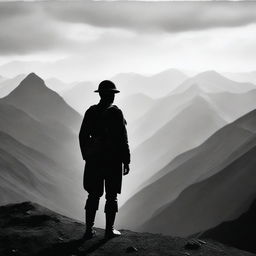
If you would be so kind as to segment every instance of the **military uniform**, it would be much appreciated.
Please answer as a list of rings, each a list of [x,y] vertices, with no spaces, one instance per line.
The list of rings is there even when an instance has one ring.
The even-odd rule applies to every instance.
[[[79,135],[80,146],[83,158],[86,162],[85,164],[83,185],[85,190],[89,193],[85,207],[86,211],[90,211],[94,212],[98,209],[100,197],[103,195],[105,187],[106,197],[105,212],[118,212],[117,198],[117,194],[121,192],[123,169],[123,164],[130,164],[130,152],[128,142],[126,126],[126,120],[124,119],[122,111],[116,106],[111,104],[106,105],[99,102],[98,104],[90,107],[85,113]]]
[[[83,158],[86,162],[84,172],[84,189],[89,192],[94,192],[102,196],[103,192],[103,179],[106,179],[106,186],[109,178],[110,188],[111,190],[121,194],[122,174],[122,163],[130,163],[130,155],[127,136],[126,126],[126,121],[123,116],[122,111],[115,105],[104,106],[100,103],[92,106],[85,113],[79,136],[81,150]]]

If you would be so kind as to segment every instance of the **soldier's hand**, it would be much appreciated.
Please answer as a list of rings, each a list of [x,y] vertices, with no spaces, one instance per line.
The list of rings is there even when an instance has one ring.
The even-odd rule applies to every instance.
[[[129,164],[124,164],[123,167],[123,175],[127,175],[129,173],[130,169]]]

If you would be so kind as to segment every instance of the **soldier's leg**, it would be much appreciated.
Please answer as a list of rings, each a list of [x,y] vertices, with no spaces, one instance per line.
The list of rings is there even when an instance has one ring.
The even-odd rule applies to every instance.
[[[114,213],[118,212],[118,206],[117,193],[115,192],[106,192],[106,200],[104,212],[106,213],[107,212],[116,212]]]
[[[97,187],[95,183],[95,185],[94,189],[88,191],[88,197],[85,206],[85,213],[86,231],[83,238],[88,239],[89,239],[93,237],[95,235],[95,231],[93,229],[96,212],[98,210],[99,206],[99,203],[100,197],[103,195],[104,187],[103,179],[102,181],[98,181]]]
[[[106,179],[105,181],[106,197],[105,211],[106,221],[105,238],[111,238],[116,236],[120,236],[121,234],[118,230],[114,229],[114,223],[116,215],[117,211],[118,213],[118,208],[117,193],[114,186],[114,189],[113,187],[110,179]]]
[[[95,234],[95,232],[93,229],[96,212],[98,210],[100,197],[99,195],[91,193],[89,193],[86,203],[85,208],[85,216],[86,230],[84,236],[84,238],[88,239],[92,238]]]

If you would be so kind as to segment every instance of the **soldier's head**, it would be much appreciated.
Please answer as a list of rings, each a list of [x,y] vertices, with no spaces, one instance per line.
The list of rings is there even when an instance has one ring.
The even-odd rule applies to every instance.
[[[115,96],[115,94],[120,92],[121,91],[117,90],[115,85],[112,81],[108,80],[104,80],[99,84],[98,89],[94,92],[98,92],[100,96],[101,100],[107,103],[113,103]]]

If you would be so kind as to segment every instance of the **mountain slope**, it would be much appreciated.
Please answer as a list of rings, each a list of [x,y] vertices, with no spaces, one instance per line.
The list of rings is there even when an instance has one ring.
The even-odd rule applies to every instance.
[[[209,95],[209,99],[217,106],[222,114],[223,118],[229,122],[231,122],[240,117],[248,113],[254,109],[256,108],[256,91],[255,89],[244,93],[231,93],[227,92],[212,94]],[[228,99],[228,103],[227,105],[227,101]]]
[[[255,118],[255,111],[254,111],[241,118],[232,123],[227,125],[216,132],[201,145],[191,150],[180,155],[168,164],[154,176],[147,180],[144,188],[127,201],[127,203],[120,209],[120,222],[126,227],[130,227],[134,228],[144,221],[151,217],[156,210],[168,202],[173,200],[187,187],[194,183],[207,178],[216,173],[217,173],[228,164],[235,160],[240,151],[236,154],[237,150],[242,146],[246,144],[250,139],[254,137],[253,128],[255,129],[256,125],[251,125],[249,130],[249,125]],[[136,220],[133,219],[136,214]],[[143,209],[140,205],[144,205]]]
[[[256,85],[256,71],[253,71],[249,72],[240,72],[236,73],[228,72],[223,73],[223,75],[229,79],[239,82],[247,82],[252,83]]]
[[[71,166],[72,163],[74,167],[75,160],[79,162],[80,155],[78,155],[79,151],[77,138],[75,136],[71,131],[66,128],[62,126],[61,129],[52,128],[36,120],[32,117],[27,114],[23,111],[11,105],[0,102],[0,116],[2,121],[0,125],[0,131],[5,132],[24,144],[43,153],[56,161],[60,163],[63,162],[63,165]],[[64,154],[67,157],[63,158]]]
[[[0,100],[5,103],[10,104],[24,111],[39,121],[40,121],[49,125],[54,125],[59,127],[63,125],[75,131],[77,131],[81,122],[81,116],[74,110],[66,104],[66,103],[58,94],[47,87],[42,79],[35,74],[31,72],[10,94]]]
[[[62,96],[69,105],[81,114],[83,115],[84,114],[86,110],[90,105],[95,104],[99,101],[99,96],[94,91],[94,89],[95,91],[97,86],[90,82],[81,82],[74,85],[74,86],[69,89],[62,92]]]
[[[147,77],[139,74],[131,73],[119,74],[112,78],[111,78],[121,92],[116,96],[117,102],[121,102],[120,106],[126,105],[128,99],[135,97],[134,100],[136,101],[138,95],[146,95],[142,98],[148,97],[153,99],[157,97],[164,96],[181,83],[187,78],[183,73],[179,71],[174,69],[170,69],[154,75]],[[97,87],[99,82],[80,82],[69,89],[62,92],[62,95],[66,102],[82,115],[88,107],[93,104],[99,101],[99,96],[93,92]],[[136,119],[136,117],[131,116],[132,120]],[[128,116],[131,114],[127,111]],[[133,108],[132,104],[130,108]],[[129,106],[126,107],[129,109]],[[125,107],[124,110],[125,113]]]
[[[225,77],[214,71],[205,71],[207,72],[200,73],[193,77],[188,79],[178,87],[178,88],[171,92],[172,94],[181,93],[188,89],[191,86],[195,84],[200,87],[200,88],[206,92],[211,93],[223,92],[240,93],[255,89],[255,85],[251,83],[241,83],[228,79]]]
[[[47,78],[45,81],[45,83],[47,86],[48,87],[52,90],[56,92],[61,95],[63,91],[64,91],[70,88],[75,85],[75,82],[71,83],[67,83],[54,77],[50,77],[52,78]]]
[[[0,100],[0,113],[3,121],[0,126],[0,130],[4,131],[23,143],[51,157],[56,161],[64,165],[73,166],[75,170],[77,167],[81,168],[81,156],[79,151],[78,132],[83,118],[75,111],[55,92],[49,89],[45,84],[43,80],[33,73],[31,73],[21,82],[17,88],[12,91],[9,95]]]
[[[129,126],[127,127],[131,127],[135,121],[136,123],[138,119],[139,119],[153,107],[156,101],[142,93],[136,93],[138,94],[134,94],[121,98],[116,97],[115,103],[122,111],[124,115],[126,120],[129,122]]]
[[[0,75],[0,82],[1,82],[7,79],[7,78],[4,77]]]
[[[130,128],[131,132],[132,144],[136,146],[152,136],[157,130],[164,126],[167,122],[184,109],[189,102],[195,97],[199,96],[207,100],[215,110],[222,118],[228,122],[231,122],[256,108],[256,89],[240,93],[223,92],[213,93],[209,93],[207,92],[197,84],[192,84],[183,92],[175,94],[170,94],[160,99],[156,100],[153,106],[139,119],[134,122]],[[240,87],[244,86],[240,83]],[[228,104],[226,103],[228,98]]]
[[[234,220],[225,222],[213,228],[202,233],[197,237],[204,238],[209,238],[231,246],[234,246],[240,249],[250,251],[256,253],[256,222],[255,218],[256,212],[256,201],[254,201],[248,210],[236,219]]]
[[[83,197],[82,184],[78,189],[77,184],[79,184],[82,177],[81,173],[75,176],[68,167],[62,166],[53,159],[19,142],[9,135],[3,132],[0,132],[0,163],[1,167],[0,178],[0,204],[4,204],[12,202],[18,202],[26,200],[33,200],[52,209],[66,214],[79,216],[81,209],[79,208],[82,203],[83,205]],[[69,193],[64,193],[68,189]]]
[[[35,200],[60,212],[64,212],[70,216],[72,214],[80,218],[84,218],[83,205],[83,199],[84,193],[81,182],[84,165],[79,148],[78,133],[78,127],[80,127],[82,119],[63,99],[54,92],[45,86],[44,82],[34,74],[29,74],[11,94],[0,100],[0,131],[10,137],[1,137],[2,153],[2,167],[5,171],[1,179],[0,186],[4,196],[1,197],[4,202],[12,201],[31,200]],[[29,174],[30,179],[30,183],[19,179],[20,175],[19,170],[23,170],[23,172]],[[6,188],[6,184],[11,185]],[[51,187],[47,186],[51,183]]]
[[[6,79],[2,81],[0,81],[0,98],[7,96],[10,92],[14,90],[25,77],[24,73],[9,79]]]
[[[201,144],[204,140],[221,127],[225,125],[225,121],[220,118],[210,104],[201,97],[195,97],[177,116],[172,119],[162,128],[157,131],[154,135],[132,151],[132,156],[131,169],[136,171],[136,178],[132,174],[127,177],[124,186],[125,188],[122,197],[127,199],[128,193],[134,193],[136,189],[148,179],[162,168],[176,156],[185,151]]]
[[[235,256],[252,256],[254,254],[225,246],[216,242],[206,241],[198,248],[193,250],[188,248],[188,243],[192,241],[187,239],[177,238],[155,234],[143,233],[137,233],[126,230],[122,231],[122,237],[108,240],[103,240],[104,231],[100,229],[96,229],[97,233],[96,237],[90,240],[85,240],[81,239],[84,231],[84,224],[51,211],[37,204],[29,202],[24,202],[20,204],[8,205],[0,207],[0,241],[1,245],[0,250],[0,255],[14,255],[41,256],[45,255],[50,256],[60,255],[64,256],[73,255],[94,255],[103,256],[107,255],[120,256],[130,254],[135,254],[139,256],[153,255],[158,256],[169,256],[170,254],[174,256],[185,255],[197,255],[214,256],[218,255]]]
[[[156,211],[152,218],[142,226],[142,230],[153,230],[157,232],[169,233],[184,236],[205,230],[217,225],[222,222],[235,218],[245,211],[254,198],[256,193],[254,179],[252,179],[256,164],[256,160],[255,156],[256,150],[256,136],[254,135],[234,152],[235,157],[231,163],[228,160],[225,167],[218,172],[210,177],[201,177],[198,182],[188,187],[180,194],[178,198]],[[167,227],[171,227],[171,231],[169,231]],[[254,120],[256,113],[254,111]]]
[[[121,91],[122,95],[128,95],[138,93],[143,93],[148,96],[154,99],[154,98],[163,97],[187,79],[187,76],[180,71],[175,69],[169,69],[151,76],[144,76],[139,74],[133,73],[127,73],[119,74],[112,78],[113,82],[115,82],[118,88]]]

